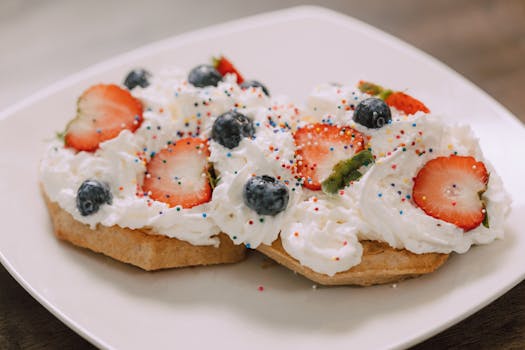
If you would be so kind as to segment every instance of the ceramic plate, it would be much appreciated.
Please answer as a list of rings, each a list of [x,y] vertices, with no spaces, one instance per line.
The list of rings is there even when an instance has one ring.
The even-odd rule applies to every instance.
[[[156,43],[108,61],[66,79],[0,114],[0,211],[3,223],[0,238],[0,259],[12,275],[40,302],[66,324],[97,346],[116,349],[181,348],[277,349],[294,347],[305,349],[330,348],[394,348],[405,347],[427,338],[473,313],[519,283],[525,277],[525,238],[520,229],[525,227],[525,198],[516,194],[506,228],[506,238],[493,244],[474,248],[468,254],[452,256],[449,262],[436,273],[395,286],[312,288],[311,282],[278,266],[266,268],[262,257],[255,254],[242,264],[204,268],[191,268],[149,273],[58,241],[53,237],[50,221],[39,192],[37,168],[45,142],[74,115],[76,98],[86,87],[99,82],[120,82],[131,67],[142,66],[155,71],[163,67],[176,65],[186,69],[207,61],[211,55],[221,53],[232,58],[245,75],[263,80],[273,92],[287,94],[300,102],[314,85],[328,81],[353,83],[364,78],[412,93],[427,103],[432,110],[470,124],[481,139],[482,148],[502,177],[510,194],[525,193],[525,162],[511,160],[522,159],[525,142],[525,129],[508,111],[472,84],[439,62],[404,43],[361,22],[320,8],[302,7],[249,18],[209,28]]]

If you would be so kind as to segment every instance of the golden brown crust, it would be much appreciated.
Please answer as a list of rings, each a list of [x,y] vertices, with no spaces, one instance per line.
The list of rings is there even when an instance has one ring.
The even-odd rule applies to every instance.
[[[225,233],[219,234],[220,244],[219,249],[212,246],[195,246],[185,241],[154,234],[145,230],[134,230],[117,226],[107,227],[98,225],[96,230],[91,230],[88,226],[77,221],[68,213],[44,195],[45,201],[53,223],[55,235],[59,238],[73,244],[111,257],[117,260],[137,266],[148,271],[168,268],[240,262],[244,259],[246,250],[243,245],[235,245]],[[321,285],[357,285],[366,286],[375,284],[390,283],[432,272],[441,266],[448,258],[447,254],[430,253],[426,254],[415,254],[405,250],[393,249],[385,243],[373,241],[362,241],[363,254],[361,263],[346,271],[330,276],[316,272],[301,264],[284,250],[280,237],[270,245],[260,245],[257,250],[290,269]]]
[[[187,242],[165,236],[152,234],[144,230],[134,230],[117,226],[108,227],[100,225],[93,231],[88,225],[76,221],[70,214],[48,199],[44,193],[45,200],[53,223],[55,235],[60,239],[67,241],[73,244],[111,257],[117,260],[137,266],[147,271],[169,268],[202,265],[207,265],[238,262],[244,260],[246,248],[242,245],[235,245],[226,234],[219,234],[220,244],[218,248],[211,246],[195,246]]]
[[[302,265],[295,259],[290,256],[283,248],[280,237],[270,245],[261,245],[256,249],[259,251],[288,268],[304,276],[317,283],[324,285],[356,285],[367,286],[375,284],[391,283],[414,277],[435,271],[438,268],[447,260],[448,254],[429,253],[425,254],[415,254],[403,249],[401,250],[391,248],[388,244],[374,241],[363,241],[359,242],[363,245],[363,254],[361,263],[344,272],[340,272],[332,276],[318,273]]]

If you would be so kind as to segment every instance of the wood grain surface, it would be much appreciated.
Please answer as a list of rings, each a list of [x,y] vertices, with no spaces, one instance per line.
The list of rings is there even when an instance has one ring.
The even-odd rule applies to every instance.
[[[465,76],[486,91],[524,122],[525,120],[525,100],[522,87],[525,83],[525,0],[494,1],[482,0],[461,0],[425,1],[411,0],[389,1],[320,1],[322,5],[353,16],[388,32],[431,54]],[[297,5],[300,1],[264,1],[257,5],[240,1],[228,1],[210,17],[199,16],[200,11],[210,4],[197,4],[191,1],[174,2],[166,1],[155,1],[147,15],[139,5],[132,5],[126,1],[110,1],[113,11],[126,6],[126,16],[136,16],[130,21],[124,20],[118,32],[103,37],[109,43],[97,51],[104,53],[98,56],[91,51],[99,44],[86,41],[78,48],[75,62],[59,57],[69,52],[48,52],[30,39],[37,33],[22,31],[24,23],[40,22],[59,27],[41,27],[43,32],[67,28],[67,18],[78,14],[78,8],[89,2],[45,1],[39,2],[29,1],[3,0],[0,5],[0,75],[14,69],[14,62],[21,63],[15,53],[4,51],[14,34],[19,35],[18,39],[27,41],[17,49],[19,53],[36,52],[49,55],[47,65],[21,67],[30,76],[22,77],[22,83],[8,92],[0,81],[0,86],[10,98],[20,97],[67,74],[112,55],[144,44],[150,41],[188,30],[259,12]],[[64,325],[30,296],[4,269],[0,266],[0,349],[94,349],[91,345]],[[460,323],[413,348],[418,350],[429,349],[525,349],[525,282],[522,282],[496,301]],[[137,35],[135,21],[146,21],[142,25],[146,27],[156,19],[166,18],[168,12],[182,9],[198,15],[192,25],[185,22],[176,27],[158,24],[157,29]],[[83,16],[76,24],[81,27],[98,14],[96,5],[82,10]],[[100,16],[99,21],[110,21],[111,17]],[[74,46],[74,37],[64,40]],[[115,48],[121,51],[112,52]]]

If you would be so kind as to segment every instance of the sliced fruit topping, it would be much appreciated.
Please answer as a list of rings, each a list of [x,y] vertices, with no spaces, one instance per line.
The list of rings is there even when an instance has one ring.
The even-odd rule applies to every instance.
[[[147,170],[143,185],[143,189],[152,199],[166,203],[171,207],[180,205],[184,208],[190,208],[200,204],[208,202],[211,198],[212,193],[212,189],[207,175],[209,151],[207,145],[207,141],[197,138],[184,138],[165,148],[154,156],[147,165]]]
[[[222,80],[222,76],[213,66],[209,65],[199,65],[191,70],[189,74],[188,79],[189,83],[197,87],[201,88],[209,86],[217,86],[220,81]]]
[[[368,150],[362,150],[349,159],[341,161],[335,165],[329,177],[322,182],[322,190],[326,193],[334,194],[348,185],[352,181],[357,181],[362,177],[362,173],[358,170],[362,167],[374,163],[374,159],[372,153]]]
[[[251,88],[261,88],[261,89],[265,95],[269,97],[270,95],[269,90],[263,84],[258,81],[254,80],[245,80],[244,82],[240,84],[241,89],[245,89],[244,90]]]
[[[231,110],[217,117],[212,128],[212,139],[225,147],[232,149],[238,146],[243,137],[252,137],[255,133],[254,125],[252,120],[239,112]]]
[[[79,188],[77,192],[76,203],[77,208],[82,216],[86,216],[91,215],[99,211],[100,206],[104,204],[112,204],[112,195],[110,191],[109,186],[105,183],[100,182],[92,179],[88,179],[83,182]]]
[[[127,91],[115,85],[105,85],[101,84],[93,86],[84,92],[77,101],[77,117],[71,121],[66,128],[65,141],[66,146],[74,148],[80,151],[95,151],[101,142],[111,139],[119,135],[121,131],[126,129],[133,132],[139,127],[142,121],[142,104]]]
[[[264,175],[260,176],[252,176],[246,183],[243,190],[243,199],[245,204],[260,215],[270,215],[274,216],[286,209],[289,199],[289,192],[285,184],[268,175]]]
[[[310,124],[297,130],[294,134],[294,140],[297,148],[296,151],[297,171],[304,180],[303,185],[312,190],[320,190],[322,182],[329,177],[335,165],[341,161],[351,158],[364,148],[364,138],[359,132],[349,127],[342,127],[326,124],[318,123],[316,124]]]
[[[390,109],[384,101],[378,98],[369,98],[360,102],[357,106],[354,112],[353,116],[353,120],[358,123],[369,128],[373,128],[375,129],[380,128],[386,124],[392,121]]]
[[[149,79],[152,77],[151,73],[144,69],[140,68],[133,70],[129,72],[127,76],[125,77],[124,84],[129,90],[131,90],[137,86],[144,88],[150,85]]]
[[[476,228],[484,221],[486,214],[481,196],[486,189],[489,176],[484,164],[469,156],[450,156],[448,157],[438,157],[427,162],[415,177],[412,196],[416,205],[422,209],[425,213],[433,217],[453,224],[467,231]]]
[[[210,163],[207,169],[206,176],[207,174],[208,180],[209,182],[212,189],[212,190],[216,188],[220,180],[220,177],[215,170],[214,166]]]
[[[394,92],[388,96],[385,101],[388,105],[404,112],[409,115],[414,114],[419,111],[421,111],[425,113],[429,113],[430,111],[422,102],[402,92]]]
[[[375,96],[377,96],[385,101],[387,105],[395,108],[406,113],[407,115],[414,114],[419,111],[421,111],[425,113],[429,113],[430,111],[422,102],[403,92],[386,89],[379,85],[370,82],[360,81],[357,87],[363,92]]]
[[[231,62],[226,58],[222,56],[218,58],[213,58],[213,65],[222,76],[224,76],[227,74],[235,74],[237,78],[236,77],[236,81],[238,84],[242,84],[244,82],[244,78]]]

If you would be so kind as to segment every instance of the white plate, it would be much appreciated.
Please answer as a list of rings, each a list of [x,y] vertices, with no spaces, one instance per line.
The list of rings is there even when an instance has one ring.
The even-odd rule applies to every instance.
[[[52,237],[50,222],[38,189],[37,166],[45,142],[74,115],[76,98],[86,87],[98,82],[120,82],[130,67],[143,66],[155,70],[163,66],[176,65],[189,68],[221,52],[232,58],[246,75],[261,79],[276,93],[285,93],[297,99],[304,98],[311,87],[323,81],[356,82],[363,77],[399,89],[410,88],[410,92],[427,102],[430,108],[471,124],[480,137],[484,151],[494,164],[511,193],[525,194],[525,164],[522,160],[525,138],[524,128],[508,111],[459,75],[430,57],[394,38],[355,20],[320,8],[304,7],[253,17],[165,40],[106,62],[68,78],[0,114],[0,211],[3,223],[0,238],[0,259],[8,270],[31,294],[60,319],[94,344],[105,348],[132,349],[178,347],[272,349],[295,347],[304,349],[327,348],[395,348],[408,346],[429,337],[478,310],[520,282],[525,277],[525,236],[519,233],[525,225],[525,199],[516,194],[506,228],[506,238],[493,244],[474,248],[466,255],[454,255],[444,267],[434,274],[398,284],[365,288],[342,287],[312,289],[312,283],[280,267],[261,268],[261,256],[253,256],[244,264],[206,268],[194,268],[148,273],[57,241]]]

